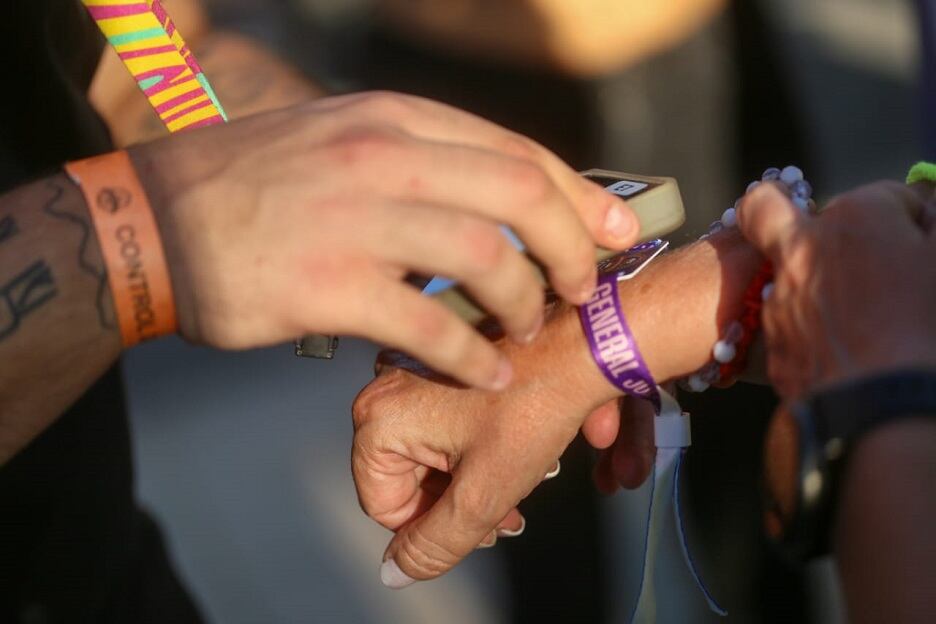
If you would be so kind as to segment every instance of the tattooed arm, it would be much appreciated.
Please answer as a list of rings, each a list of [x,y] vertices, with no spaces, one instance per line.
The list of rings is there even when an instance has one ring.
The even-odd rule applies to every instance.
[[[115,361],[120,351],[120,342],[102,260],[81,193],[61,174],[20,188],[0,199],[0,371],[0,466],[61,413]]]
[[[294,68],[255,41],[232,32],[212,29],[197,0],[171,0],[163,2],[194,52],[230,118],[234,119],[299,103],[323,95],[322,91]],[[106,120],[118,145],[127,145],[161,137],[167,132],[113,50],[108,47],[103,56],[90,91],[91,101]]]

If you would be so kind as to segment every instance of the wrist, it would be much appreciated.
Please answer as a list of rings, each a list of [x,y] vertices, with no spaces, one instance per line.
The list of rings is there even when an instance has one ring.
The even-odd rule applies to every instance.
[[[698,369],[710,360],[712,346],[719,337],[720,327],[739,314],[743,291],[760,264],[760,255],[735,232],[726,230],[660,258],[633,279],[619,282],[618,291],[622,311],[649,370],[658,383],[684,376]],[[592,356],[576,311],[569,308],[563,321],[568,327],[567,331],[576,333],[575,345],[570,351],[577,377],[570,381],[597,406],[621,394],[604,376]]]
[[[211,177],[202,156],[205,150],[197,150],[197,145],[191,145],[174,137],[132,147],[127,150],[145,193],[149,200],[162,242],[170,280],[175,299],[179,333],[195,341],[200,334],[197,325],[197,306],[190,293],[196,292],[192,268],[205,262],[195,257],[195,250],[191,242],[194,235],[208,226],[198,222],[200,215],[192,198],[206,178]],[[178,149],[179,142],[184,143],[184,149]],[[193,147],[197,156],[192,159]]]
[[[66,163],[65,171],[84,196],[106,270],[107,279],[123,345],[127,347],[149,339],[176,332],[176,309],[163,247],[152,208],[128,154],[123,150]]]

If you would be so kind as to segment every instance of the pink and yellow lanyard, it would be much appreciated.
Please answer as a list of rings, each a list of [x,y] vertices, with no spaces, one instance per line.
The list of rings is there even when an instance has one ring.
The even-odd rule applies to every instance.
[[[81,0],[162,121],[171,133],[225,122],[227,118],[222,107],[194,56],[159,0]]]

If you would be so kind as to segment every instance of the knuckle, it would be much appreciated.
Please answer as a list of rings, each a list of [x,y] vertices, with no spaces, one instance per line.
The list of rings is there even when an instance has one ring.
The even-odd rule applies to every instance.
[[[352,405],[352,419],[355,430],[370,420],[375,411],[376,400],[370,386],[368,386],[357,395]]]
[[[465,224],[461,229],[460,236],[460,242],[467,265],[465,269],[471,275],[485,274],[501,266],[509,249],[505,238],[496,226],[486,223],[478,222]]]
[[[494,524],[502,518],[506,511],[501,512],[502,505],[495,493],[486,488],[466,486],[463,482],[455,480],[450,487],[455,487],[453,502],[455,516],[460,519],[460,523],[468,530],[475,532],[481,532],[493,528]]]
[[[550,179],[546,172],[536,164],[526,161],[518,161],[509,166],[505,167],[504,174],[518,202],[522,204],[538,204],[544,202],[551,197],[554,189]]]
[[[398,119],[407,116],[413,112],[414,108],[414,101],[412,97],[397,92],[382,90],[377,90],[366,94],[360,102],[361,106],[382,119]]]
[[[444,340],[450,340],[451,328],[449,319],[443,310],[427,301],[426,305],[422,305],[413,310],[408,322],[415,340],[422,344],[438,345]]]
[[[503,139],[500,146],[502,151],[509,156],[523,160],[534,160],[539,154],[539,150],[535,143],[523,136],[511,133]]]
[[[330,146],[333,156],[342,166],[349,167],[361,166],[376,160],[383,162],[392,161],[398,158],[403,147],[401,136],[393,132],[375,127],[359,127],[343,133],[336,138]]]
[[[393,556],[412,577],[423,580],[440,576],[452,568],[460,558],[457,554],[431,537],[426,535],[418,525],[414,525],[401,536],[397,552]]]
[[[404,377],[402,369],[392,369],[373,380],[357,395],[352,404],[352,419],[356,429],[367,423],[379,420],[392,409],[392,397],[399,395]]]

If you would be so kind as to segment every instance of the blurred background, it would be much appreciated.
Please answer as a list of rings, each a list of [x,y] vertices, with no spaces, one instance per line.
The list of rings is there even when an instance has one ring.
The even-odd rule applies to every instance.
[[[910,0],[766,0],[667,2],[659,5],[702,5],[695,16],[650,28],[654,2],[641,2],[599,20],[560,1],[492,0],[489,13],[466,15],[462,0],[207,0],[215,24],[259,38],[332,93],[383,87],[422,94],[466,108],[539,139],[578,168],[599,167],[678,178],[690,219],[675,242],[693,239],[768,165],[801,164],[821,198],[874,178],[900,177],[920,154],[917,14]],[[332,363],[295,358],[290,346],[243,353],[218,353],[169,339],[135,349],[124,360],[134,432],[139,496],[160,521],[181,574],[209,620],[222,623],[375,622],[624,622],[637,594],[647,490],[599,498],[589,480],[592,453],[579,442],[568,450],[559,477],[543,485],[522,507],[529,520],[525,535],[480,552],[443,579],[395,593],[380,586],[377,569],[390,535],[364,517],[356,502],[349,469],[350,405],[357,391],[371,379],[374,346],[346,339]],[[695,400],[694,438],[687,474],[690,536],[706,580],[737,622],[845,622],[829,562],[818,562],[802,573],[775,559],[760,539],[757,484],[759,437],[772,400],[762,392],[742,388]],[[714,621],[683,567],[674,539],[665,539],[658,579],[660,622]]]

